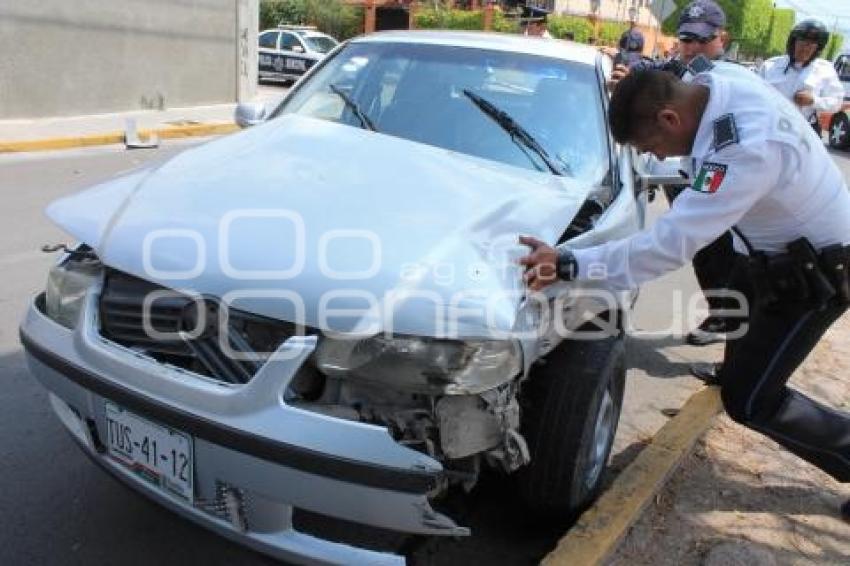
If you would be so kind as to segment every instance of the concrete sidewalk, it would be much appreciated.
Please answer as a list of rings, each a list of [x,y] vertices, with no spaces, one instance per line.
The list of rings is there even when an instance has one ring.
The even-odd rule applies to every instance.
[[[128,118],[134,119],[138,130],[143,137],[152,132],[156,132],[160,138],[169,138],[220,134],[235,130],[233,119],[236,104],[227,104],[158,110],[142,110],[108,114],[38,119],[0,120],[0,153],[23,151],[35,151],[122,143]],[[261,85],[255,100],[270,106],[275,105],[289,90],[281,86]]]

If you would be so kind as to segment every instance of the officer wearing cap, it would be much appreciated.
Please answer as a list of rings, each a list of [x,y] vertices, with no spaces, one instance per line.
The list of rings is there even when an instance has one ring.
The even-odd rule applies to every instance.
[[[637,65],[637,69],[653,68],[670,72],[689,82],[699,72],[709,72],[745,80],[760,81],[757,75],[735,63],[723,61],[724,51],[726,17],[724,12],[713,0],[694,0],[685,6],[680,14],[677,29],[679,40],[679,54],[675,58],[663,62]],[[728,333],[736,330],[741,321],[719,314],[727,310],[734,309],[736,305],[723,295],[734,264],[731,234],[725,233],[697,253],[693,259],[693,268],[700,286],[705,294],[709,309],[709,316],[687,335],[686,342],[695,346],[703,346],[722,341]],[[694,364],[692,371],[698,378],[708,381],[714,380],[716,371],[714,364],[701,364]],[[670,160],[669,164],[650,163],[655,172],[676,175],[682,169],[688,169]],[[621,67],[611,77],[615,80],[628,74],[629,70]],[[665,191],[671,206],[679,190]]]
[[[643,34],[636,26],[636,21],[630,21],[630,28],[623,33],[620,38],[618,44],[619,51],[615,59],[615,65],[623,65],[627,67],[632,67],[641,61],[645,42]]]
[[[795,25],[788,38],[785,55],[775,57],[765,61],[759,72],[764,79],[797,106],[802,114],[812,125],[816,132],[821,132],[817,117],[818,112],[834,113],[841,109],[844,93],[844,89],[832,64],[819,57],[829,40],[829,34],[825,26],[817,20],[809,19]]]
[[[605,282],[611,289],[631,289],[683,265],[701,248],[722,233],[734,228],[738,257],[731,285],[749,300],[748,328],[741,338],[726,341],[725,358],[719,378],[724,406],[731,418],[766,435],[790,451],[843,482],[850,482],[850,414],[828,408],[785,384],[825,332],[850,304],[850,191],[823,144],[794,106],[763,81],[733,79],[714,73],[699,73],[690,84],[657,69],[632,73],[617,85],[609,106],[609,120],[615,140],[660,157],[687,154],[694,183],[679,196],[675,206],[646,231],[621,240],[583,249],[555,248],[527,235],[519,239],[533,251],[519,262],[526,266],[525,281],[531,290],[539,290],[557,280]],[[850,515],[850,501],[841,509]]]
[[[726,15],[720,6],[712,0],[694,0],[685,6],[680,14],[677,29],[677,33],[679,44],[677,56],[670,60],[659,62],[644,62],[636,66],[643,69],[650,68],[665,70],[675,73],[686,80],[697,72],[703,72],[707,70],[741,78],[750,78],[755,75],[740,65],[724,60],[724,44],[728,37],[726,30]],[[625,66],[615,67],[610,84],[611,88],[631,70]],[[705,60],[712,62],[712,68],[705,67]],[[690,65],[695,65],[697,69],[691,69]]]
[[[526,6],[524,9],[523,20],[526,25],[524,35],[529,36],[548,38],[552,37],[547,28],[547,20],[549,12],[548,10],[534,6]]]

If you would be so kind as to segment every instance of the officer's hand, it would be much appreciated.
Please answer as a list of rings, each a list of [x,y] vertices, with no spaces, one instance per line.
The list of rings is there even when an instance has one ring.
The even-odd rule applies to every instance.
[[[794,98],[794,103],[801,107],[811,106],[814,102],[814,98],[811,91],[803,89],[795,93]]]
[[[556,249],[537,239],[529,236],[519,236],[519,243],[531,247],[531,253],[519,259],[519,263],[527,268],[524,275],[524,280],[529,289],[533,291],[538,291],[557,281],[557,267],[558,255]]]
[[[628,75],[630,71],[628,67],[624,65],[619,64],[614,67],[611,77],[607,82],[607,84],[609,91],[613,91],[613,90],[619,82]]]
[[[613,47],[607,46],[599,46],[598,49],[601,52],[611,57],[616,57],[616,56],[619,51],[618,49]]]

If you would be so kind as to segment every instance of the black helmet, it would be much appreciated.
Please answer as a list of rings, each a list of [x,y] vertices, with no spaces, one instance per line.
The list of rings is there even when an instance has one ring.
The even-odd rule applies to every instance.
[[[796,40],[802,38],[816,41],[818,48],[815,54],[810,61],[804,62],[804,66],[810,64],[812,60],[816,59],[825,48],[829,40],[829,33],[825,25],[819,21],[814,19],[807,19],[796,24],[793,28],[788,38],[786,49],[789,59],[793,61],[794,44]]]

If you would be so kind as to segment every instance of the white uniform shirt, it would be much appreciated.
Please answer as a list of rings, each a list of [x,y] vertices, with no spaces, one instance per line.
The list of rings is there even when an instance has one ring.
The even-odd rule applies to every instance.
[[[789,55],[783,55],[766,60],[758,73],[785,97],[793,102],[794,95],[801,90],[808,90],[813,94],[814,104],[806,107],[798,107],[806,119],[810,119],[818,112],[837,112],[841,108],[844,96],[844,89],[832,64],[824,59],[815,59],[812,63],[805,67],[793,65],[789,68]]]
[[[611,288],[630,289],[680,267],[690,261],[695,253],[736,225],[756,249],[773,255],[786,251],[787,243],[806,236],[817,249],[836,243],[850,244],[850,194],[841,173],[812,129],[792,104],[761,81],[737,80],[705,72],[692,81],[710,88],[710,96],[689,157],[693,186],[681,193],[669,211],[659,218],[651,228],[628,238],[585,249],[572,249],[578,264],[577,279],[604,279]],[[735,247],[741,253],[747,253],[743,244],[736,236]]]

